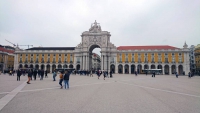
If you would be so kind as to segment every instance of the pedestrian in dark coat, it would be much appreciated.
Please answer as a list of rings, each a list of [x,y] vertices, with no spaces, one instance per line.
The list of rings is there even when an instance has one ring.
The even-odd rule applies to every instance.
[[[19,68],[17,71],[17,81],[20,81],[21,71]]]
[[[44,74],[44,70],[42,68],[41,73],[40,81],[41,80],[43,80]]]
[[[33,74],[31,68],[28,72],[28,79],[27,84],[30,84],[30,82],[32,75]]]
[[[47,76],[48,71],[46,69],[45,74],[45,78],[48,78],[48,74]]]
[[[37,72],[36,68],[33,73],[34,80],[36,80]]]
[[[71,73],[67,71],[65,71],[64,78],[63,77],[64,81],[65,88],[66,90],[66,84],[68,89],[69,89],[69,81],[70,75]]]

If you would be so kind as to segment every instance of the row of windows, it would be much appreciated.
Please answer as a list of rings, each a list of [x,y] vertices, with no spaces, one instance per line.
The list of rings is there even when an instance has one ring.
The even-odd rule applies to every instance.
[[[176,53],[171,53],[172,56],[176,55],[174,54]],[[145,56],[149,55],[147,54],[149,53],[145,53]],[[165,53],[165,56],[169,55],[167,54],[169,53]],[[179,53],[179,56],[183,55],[181,54],[183,53]],[[138,57],[139,56],[142,54],[138,53]],[[151,53],[152,56],[154,56],[154,53]],[[120,53],[119,55],[121,56],[123,54]],[[126,56],[128,56],[128,53],[126,53]],[[134,53],[132,53],[132,56],[134,56]],[[158,53],[158,55],[161,55],[161,53]]]
[[[33,54],[30,54],[30,56],[33,56]],[[39,56],[39,54],[36,54],[36,56]],[[56,56],[56,54],[53,54],[53,56]],[[19,55],[22,56],[22,54]],[[28,54],[25,55],[28,56]],[[44,54],[41,55],[44,56]],[[50,54],[47,55],[50,56]],[[61,54],[58,55],[61,56]],[[67,56],[67,54],[64,55]],[[69,55],[72,56],[72,54]]]

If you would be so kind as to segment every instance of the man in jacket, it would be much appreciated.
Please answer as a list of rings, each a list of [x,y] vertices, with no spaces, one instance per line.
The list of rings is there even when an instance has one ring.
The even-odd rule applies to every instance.
[[[17,81],[20,81],[21,71],[19,68],[17,71]]]
[[[69,79],[70,73],[67,71],[65,71],[64,80],[65,88],[66,90],[66,84],[68,89],[69,89]]]

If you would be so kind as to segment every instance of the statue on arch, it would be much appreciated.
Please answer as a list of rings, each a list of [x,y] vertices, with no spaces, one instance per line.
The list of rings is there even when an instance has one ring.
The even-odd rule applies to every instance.
[[[91,24],[91,29],[90,27],[89,32],[95,33],[100,32],[101,32],[101,25],[100,27],[99,23],[96,22],[96,19],[95,22]]]

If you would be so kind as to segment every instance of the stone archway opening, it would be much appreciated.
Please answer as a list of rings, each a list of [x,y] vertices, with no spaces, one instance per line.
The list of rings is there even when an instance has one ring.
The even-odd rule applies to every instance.
[[[129,65],[127,63],[124,67],[124,70],[125,74],[129,74]]]
[[[46,67],[47,72],[50,73],[50,66],[49,63]]]
[[[135,72],[135,65],[133,63],[131,66],[131,74],[134,74]]]
[[[176,67],[177,66],[173,65],[172,64],[171,69],[172,74],[175,74],[176,72]]]
[[[56,65],[54,63],[52,66],[52,71],[53,73],[56,68]]]
[[[118,65],[118,72],[119,74],[123,74],[123,67],[120,63],[120,65]]]
[[[39,69],[39,65],[37,63],[35,66],[35,69],[39,70],[37,69]]]
[[[113,72],[111,73],[115,73],[115,65],[113,63],[110,67],[110,70]]]
[[[183,70],[183,66],[181,65],[178,66],[178,71],[179,75],[184,75]]]
[[[88,56],[84,56],[83,57],[86,62],[86,64],[83,64],[83,69],[86,70],[84,69],[94,70],[92,71],[97,70],[103,70],[107,71],[103,68],[105,67],[101,68],[101,60],[102,62],[101,57],[101,49],[99,45],[95,44],[93,45],[91,45],[89,49],[89,53]],[[104,56],[103,58],[105,58]],[[105,63],[104,61],[103,63]],[[87,58],[88,57],[88,60]]]
[[[137,67],[137,72],[138,74],[142,73],[142,65],[140,63]]]
[[[76,67],[76,70],[80,70],[80,65],[79,63]]]
[[[167,75],[169,75],[169,65],[165,65],[164,68],[164,73]]]

